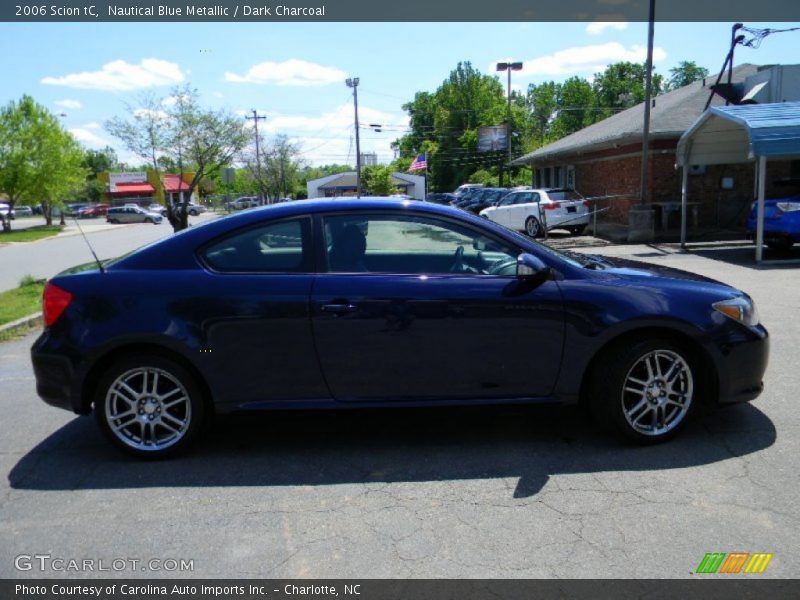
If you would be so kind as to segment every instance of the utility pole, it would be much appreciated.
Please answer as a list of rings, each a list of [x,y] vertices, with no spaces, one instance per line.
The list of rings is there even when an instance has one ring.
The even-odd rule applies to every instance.
[[[258,122],[260,120],[265,120],[267,116],[259,116],[254,108],[252,111],[252,116],[245,116],[246,119],[254,121],[255,133],[256,154],[257,168],[257,177],[259,188],[259,204],[264,205],[264,198],[262,188],[261,170],[260,149],[259,145]]]
[[[361,80],[357,77],[346,79],[346,85],[353,89],[354,104],[355,126],[356,152],[357,165],[356,172],[356,189],[357,198],[361,198],[361,164],[360,141],[359,129],[358,108],[357,88]]]
[[[652,95],[652,78],[655,12],[655,0],[650,0],[649,10],[648,41],[645,81],[645,93],[642,154],[641,167],[640,206],[645,206],[648,195],[649,163],[649,144],[650,122]]]

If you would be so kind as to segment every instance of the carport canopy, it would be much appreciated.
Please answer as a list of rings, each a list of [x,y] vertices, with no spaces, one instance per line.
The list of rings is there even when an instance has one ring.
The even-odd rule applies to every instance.
[[[764,210],[767,159],[788,159],[800,157],[800,101],[769,104],[752,104],[735,106],[713,107],[701,115],[680,138],[676,152],[677,166],[682,168],[682,202],[681,245],[686,246],[686,214],[688,190],[688,173],[691,165],[713,165],[755,162],[758,206],[756,245],[756,262],[762,262]]]

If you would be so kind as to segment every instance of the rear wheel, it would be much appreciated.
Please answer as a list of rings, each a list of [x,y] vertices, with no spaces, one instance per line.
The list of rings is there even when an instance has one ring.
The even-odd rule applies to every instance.
[[[657,443],[672,438],[684,425],[688,417],[695,407],[695,386],[696,374],[690,353],[667,339],[652,339],[615,348],[595,369],[589,389],[590,406],[596,418],[608,428],[640,443],[647,444]]]
[[[568,228],[568,229],[572,235],[579,236],[577,235],[582,235],[586,228],[586,225],[582,225],[578,226],[572,226]]]
[[[541,226],[538,220],[534,216],[529,216],[525,222],[525,231],[527,235],[534,238],[538,237],[541,233]]]
[[[99,382],[95,394],[94,403],[95,413],[99,426],[116,446],[126,452],[140,458],[151,459],[171,456],[184,450],[189,446],[200,430],[204,417],[204,405],[201,391],[193,376],[180,365],[169,359],[156,355],[136,355],[115,363],[103,376]]]

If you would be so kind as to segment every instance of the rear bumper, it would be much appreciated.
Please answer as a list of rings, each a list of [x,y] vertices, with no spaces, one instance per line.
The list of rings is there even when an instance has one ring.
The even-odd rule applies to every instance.
[[[46,342],[47,332],[45,332],[34,344],[31,350],[31,357],[36,384],[37,393],[47,404],[79,414],[86,414],[87,411],[83,404],[80,392],[80,379],[72,363],[65,355],[48,353],[42,349]]]

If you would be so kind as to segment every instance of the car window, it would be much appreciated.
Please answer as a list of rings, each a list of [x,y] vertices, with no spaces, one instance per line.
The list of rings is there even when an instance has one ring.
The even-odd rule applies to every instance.
[[[241,230],[207,246],[201,253],[206,263],[214,270],[224,272],[272,273],[295,273],[311,271],[309,244],[310,220],[306,218],[300,218],[266,224]]]
[[[519,194],[514,193],[506,195],[499,203],[498,206],[509,206],[516,203]]]
[[[425,216],[395,216],[376,214],[350,214],[324,217],[324,230],[328,271],[336,273],[359,273],[434,274],[457,273],[500,275],[511,275],[515,273],[518,249],[502,241],[456,223]],[[505,264],[505,271],[499,268]]]

